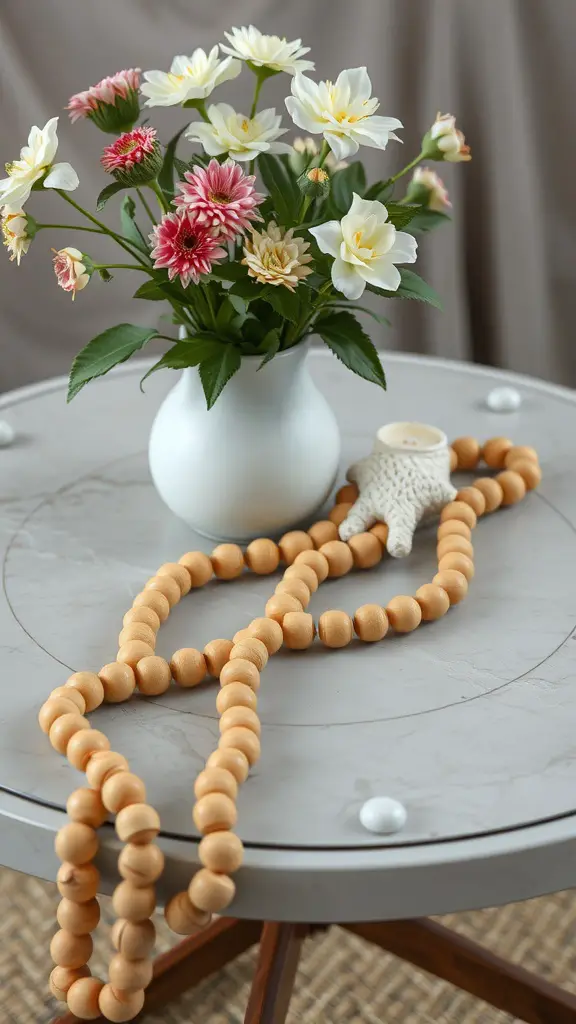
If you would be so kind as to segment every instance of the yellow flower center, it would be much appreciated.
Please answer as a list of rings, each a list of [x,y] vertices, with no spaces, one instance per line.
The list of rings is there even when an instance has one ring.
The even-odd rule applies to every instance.
[[[357,247],[361,247],[362,237],[362,232],[363,231],[359,230],[354,234],[354,242]]]
[[[242,131],[246,132],[248,131],[250,126],[250,120],[246,118],[245,117],[241,123],[241,127]]]

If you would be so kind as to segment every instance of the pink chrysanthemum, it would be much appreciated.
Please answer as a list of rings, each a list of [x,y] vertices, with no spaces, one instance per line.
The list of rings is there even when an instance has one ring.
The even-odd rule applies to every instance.
[[[262,219],[256,208],[265,197],[254,190],[255,176],[245,174],[239,164],[231,159],[220,165],[216,159],[212,159],[207,168],[196,166],[193,171],[185,173],[185,182],[178,185],[181,194],[176,196],[173,203],[180,209],[192,210],[198,222],[203,224],[225,239],[232,239],[247,229],[252,221]]]
[[[83,118],[89,117],[98,111],[100,104],[115,105],[118,98],[127,101],[132,93],[137,93],[140,82],[140,69],[126,69],[115,74],[104,78],[100,82],[86,90],[72,96],[69,101],[67,108],[70,112],[70,118],[73,123]]]
[[[219,244],[219,239],[212,234],[205,224],[201,224],[190,211],[184,209],[174,213],[166,214],[149,236],[154,246],[151,252],[155,269],[167,268],[170,281],[178,276],[184,288],[192,281],[197,285],[201,275],[210,273],[214,261],[227,257],[227,252]]]
[[[139,127],[121,135],[112,145],[105,147],[101,158],[101,162],[105,170],[111,173],[118,171],[131,171],[135,165],[143,163],[148,155],[153,155],[158,144],[156,141],[157,133],[155,129],[150,127]]]

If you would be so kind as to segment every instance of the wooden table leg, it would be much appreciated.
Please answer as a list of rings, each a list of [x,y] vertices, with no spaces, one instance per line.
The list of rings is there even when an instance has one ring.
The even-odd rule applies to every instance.
[[[576,1024],[576,997],[522,968],[499,957],[465,937],[435,922],[425,919],[372,923],[345,924],[341,926],[391,953],[484,1000],[493,1006],[529,1024]]]
[[[246,1014],[244,1020],[245,1024],[284,1024],[288,1012],[303,941],[311,930],[309,925],[278,923],[265,923],[263,927],[258,960]]]

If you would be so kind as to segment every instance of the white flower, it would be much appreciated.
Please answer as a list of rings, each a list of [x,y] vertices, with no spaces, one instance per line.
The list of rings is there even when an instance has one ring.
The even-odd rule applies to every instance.
[[[216,44],[207,55],[202,48],[197,48],[191,57],[177,56],[173,59],[169,74],[155,69],[144,73],[145,82],[141,87],[142,94],[149,98],[144,102],[147,107],[180,105],[189,100],[203,99],[210,95],[215,87],[226,81],[236,78],[241,73],[241,62],[228,57],[222,60],[218,59],[219,48]]]
[[[341,71],[335,83],[324,81],[317,83],[300,73],[295,76],[291,85],[292,96],[285,99],[286,106],[296,125],[302,129],[313,134],[322,134],[330,146],[337,160],[343,160],[357,152],[360,144],[384,150],[390,138],[400,141],[392,130],[403,126],[398,119],[374,115],[380,104],[376,97],[371,98],[371,82],[365,67]]]
[[[470,148],[465,142],[464,134],[456,128],[456,118],[448,113],[443,115],[438,112],[436,119],[430,130],[430,138],[435,144],[440,153],[435,157],[438,159],[453,162],[467,161],[471,159]]]
[[[334,287],[349,299],[358,299],[363,293],[367,284],[390,291],[397,291],[401,279],[395,263],[415,263],[417,245],[416,240],[409,234],[398,230],[387,220],[388,214],[385,206],[381,202],[364,200],[354,193],[352,205],[341,221],[331,221],[309,230],[316,239],[321,251],[335,257],[331,274]]]
[[[272,220],[264,232],[252,231],[251,239],[246,240],[244,247],[245,258],[241,262],[248,267],[248,275],[263,284],[286,287],[293,292],[299,281],[313,272],[305,265],[312,261],[312,256],[307,253],[310,243],[299,237],[294,237],[294,228],[284,232]]]
[[[223,103],[209,106],[207,112],[210,122],[195,122],[190,125],[185,134],[189,140],[200,143],[211,158],[227,152],[236,161],[251,161],[263,153],[289,153],[293,150],[290,145],[275,141],[288,130],[280,128],[281,117],[271,108],[260,111],[251,119],[240,113],[236,113],[230,105]]]
[[[443,213],[452,206],[448,193],[442,180],[436,172],[429,168],[423,167],[417,167],[414,172],[407,194],[408,202],[417,202],[431,210]]]
[[[53,163],[58,147],[57,129],[58,117],[54,117],[47,122],[43,129],[33,126],[30,131],[27,145],[21,149],[20,159],[6,165],[8,177],[0,180],[0,202],[7,206],[10,213],[20,211],[29,197],[34,183],[48,173],[43,182],[44,187],[61,189],[71,191],[77,188],[79,183],[78,176],[69,163]]]
[[[1,210],[2,218],[2,227],[3,242],[10,253],[10,261],[16,261],[19,266],[22,255],[26,254],[32,241],[32,237],[28,235],[28,223],[26,214],[21,210],[10,213],[8,207],[4,206]]]
[[[284,71],[292,75],[307,70],[313,70],[315,66],[312,61],[299,59],[311,49],[301,46],[301,38],[289,42],[283,37],[264,35],[252,25],[248,27],[233,28],[231,32],[224,33],[231,46],[221,45],[223,51],[241,60],[249,62],[256,67],[266,67],[276,72]]]

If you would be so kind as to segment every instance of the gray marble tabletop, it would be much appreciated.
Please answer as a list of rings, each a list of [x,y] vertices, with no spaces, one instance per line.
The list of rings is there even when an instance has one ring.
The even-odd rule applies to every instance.
[[[450,437],[469,433],[483,439],[500,433],[539,449],[544,473],[542,487],[519,505],[482,520],[475,534],[476,572],[469,598],[439,622],[374,645],[353,644],[344,651],[281,652],[266,669],[259,704],[263,725],[263,758],[239,797],[239,832],[246,845],[246,864],[238,876],[238,895],[230,911],[241,916],[318,921],[389,918],[443,912],[524,898],[576,884],[576,551],[576,393],[523,377],[437,360],[386,355],[388,394],[350,375],[328,353],[311,353],[312,372],[337,411],[344,434],[343,467],[368,451],[375,430],[386,421],[415,419],[441,426]],[[9,394],[0,399],[0,414],[17,430],[16,444],[0,451],[0,529],[3,569],[0,603],[0,862],[49,879],[57,870],[52,838],[65,819],[65,799],[82,778],[50,746],[36,725],[36,713],[48,692],[78,668],[96,669],[114,657],[122,615],[155,567],[194,547],[209,550],[209,542],[196,537],[162,505],[150,482],[146,456],[147,436],[155,410],[174,379],[168,373],[151,378],[145,396],[138,390],[142,364],[130,364],[91,386],[67,408],[64,381],[54,380]],[[163,898],[188,883],[195,860],[197,835],[191,819],[192,783],[218,736],[213,685],[102,708],[91,717],[146,780],[149,798],[161,814],[167,866],[160,892]],[[229,636],[262,612],[274,580],[248,575],[232,584],[215,583],[183,600],[159,635],[158,652],[166,656],[180,646],[202,647],[212,636]],[[435,573],[435,533],[423,529],[408,560],[385,559],[375,570],[328,582],[313,599],[311,611],[345,608],[413,591]],[[409,816],[403,832],[385,838],[364,831],[357,816],[364,800],[380,794],[403,801]],[[490,413],[484,398],[497,383],[519,388],[523,404],[517,413]],[[116,840],[111,826],[103,827],[100,860],[106,892],[115,885]]]

